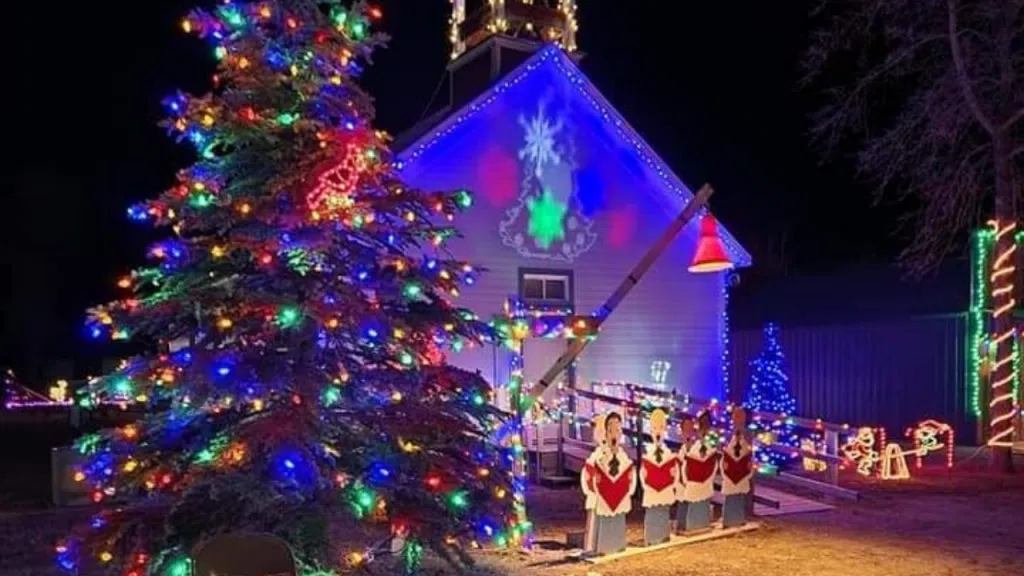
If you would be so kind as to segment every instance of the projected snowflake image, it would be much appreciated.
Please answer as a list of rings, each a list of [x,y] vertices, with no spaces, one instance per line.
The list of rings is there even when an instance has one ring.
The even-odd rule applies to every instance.
[[[520,149],[518,154],[520,160],[525,160],[533,166],[534,175],[539,178],[543,176],[543,169],[546,164],[556,165],[560,163],[559,153],[555,149],[555,137],[562,131],[564,124],[561,118],[554,120],[545,117],[545,102],[541,101],[537,115],[528,120],[521,114],[517,120],[525,131],[525,145]]]
[[[582,213],[577,185],[575,157],[576,143],[571,124],[564,115],[550,113],[554,107],[550,97],[541,100],[530,114],[519,114],[518,123],[522,130],[522,144],[518,151],[522,176],[517,204],[507,211],[505,219],[498,226],[503,243],[526,257],[571,262],[591,248],[596,240],[596,235],[592,230],[593,222]]]

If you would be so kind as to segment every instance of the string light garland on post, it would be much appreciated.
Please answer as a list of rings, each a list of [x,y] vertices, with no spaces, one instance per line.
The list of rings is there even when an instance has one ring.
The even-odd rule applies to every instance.
[[[990,227],[976,230],[972,237],[972,269],[971,302],[968,316],[967,353],[967,399],[969,413],[982,423],[987,414],[984,388],[992,372],[994,358],[989,355],[994,351],[992,341],[987,331],[991,313],[996,309],[993,300],[992,266],[995,258],[995,230]],[[1022,373],[1019,347],[1019,328],[1012,349],[1013,392],[1018,412],[1020,407]],[[1024,244],[1024,230],[1017,230],[1014,239],[1018,256]],[[1012,282],[1018,275],[1014,272],[1001,277],[1007,283]],[[1012,257],[1008,264],[1013,266]]]
[[[989,436],[987,444],[991,447],[1010,448],[1012,443],[1015,398],[1013,382],[1016,378],[1014,367],[1013,338],[1015,330],[1010,322],[1007,329],[992,333],[989,344],[992,358],[988,371],[990,375],[990,394],[988,406],[989,424]],[[994,255],[989,275],[990,295],[992,307],[992,322],[997,326],[1001,324],[1000,319],[1012,313],[1016,304],[1013,294],[1015,280],[1017,244],[1010,241],[1005,249]],[[993,219],[988,224],[993,233],[993,244],[997,251],[1002,237],[1015,234],[1017,222],[1001,223]]]
[[[449,41],[451,45],[450,59],[454,60],[466,50],[466,46],[462,36],[462,27],[466,19],[466,0],[449,0],[452,5],[452,14],[449,19]]]
[[[971,302],[968,317],[967,362],[967,397],[969,411],[979,421],[983,418],[982,403],[982,372],[985,360],[982,354],[986,339],[987,313],[986,313],[989,296],[987,271],[992,237],[991,230],[980,229],[975,231],[972,237],[972,254],[973,272],[971,284]]]
[[[558,8],[564,17],[564,28],[559,43],[561,47],[569,53],[575,53],[578,49],[576,41],[576,35],[578,31],[578,24],[576,16],[577,7],[576,0],[558,0]]]
[[[502,314],[492,319],[491,326],[498,340],[509,352],[509,380],[505,388],[509,396],[509,407],[512,417],[500,435],[501,441],[510,448],[512,456],[512,496],[515,514],[515,522],[511,529],[510,543],[520,544],[525,548],[532,547],[532,524],[528,517],[525,497],[528,478],[527,449],[525,445],[526,420],[531,419],[534,424],[559,420],[567,411],[563,403],[566,398],[559,389],[555,407],[548,407],[539,402],[532,405],[526,386],[524,371],[524,347],[527,339],[534,338],[594,339],[597,334],[597,326],[592,317],[575,315],[571,309],[552,307],[535,307],[516,297],[511,297],[506,300]]]

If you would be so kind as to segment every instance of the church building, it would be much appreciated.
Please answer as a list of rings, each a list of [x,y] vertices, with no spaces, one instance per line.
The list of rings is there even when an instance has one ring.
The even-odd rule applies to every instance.
[[[475,194],[475,205],[458,224],[464,238],[450,243],[455,255],[487,270],[457,300],[486,319],[501,312],[510,295],[537,311],[588,315],[602,305],[693,196],[693,191],[632,128],[584,74],[576,41],[578,29],[575,0],[493,0],[478,2],[454,0],[451,24],[452,58],[447,68],[445,103],[396,141],[403,176],[410,184],[426,189],[468,189]],[[725,359],[728,329],[727,302],[731,271],[696,273],[688,271],[696,249],[701,219],[697,217],[685,229],[605,323],[568,376],[582,389],[601,381],[627,381],[674,390],[701,398],[726,398],[728,386]],[[481,373],[499,387],[509,381],[509,351],[499,346],[470,349],[449,358],[452,363]],[[536,381],[567,347],[563,338],[530,338],[523,344],[526,382]],[[729,260],[738,268],[751,265],[751,255],[720,225],[717,229]]]

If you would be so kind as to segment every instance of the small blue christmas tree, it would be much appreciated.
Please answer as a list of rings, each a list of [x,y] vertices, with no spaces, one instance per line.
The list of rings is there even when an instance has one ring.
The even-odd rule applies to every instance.
[[[779,327],[773,323],[767,323],[764,330],[764,349],[751,363],[750,381],[747,388],[746,406],[752,411],[778,413],[792,416],[796,409],[796,398],[789,392],[784,356],[779,339]],[[799,440],[792,422],[789,418],[781,420],[751,419],[751,428],[762,440],[762,445],[756,456],[760,468],[774,468],[796,456],[788,451],[774,450],[764,444],[779,445],[795,448],[799,447]],[[765,443],[766,437],[770,437],[770,441]]]

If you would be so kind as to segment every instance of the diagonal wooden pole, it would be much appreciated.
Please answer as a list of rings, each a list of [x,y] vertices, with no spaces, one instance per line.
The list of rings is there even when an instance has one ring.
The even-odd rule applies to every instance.
[[[713,188],[706,183],[685,206],[682,211],[673,221],[658,240],[640,260],[619,286],[597,311],[594,329],[598,328],[618,306],[685,227],[706,203],[713,193]],[[588,338],[577,338],[571,342],[567,349],[533,387],[527,400],[527,408],[542,395],[551,384],[583,351],[592,339]]]

